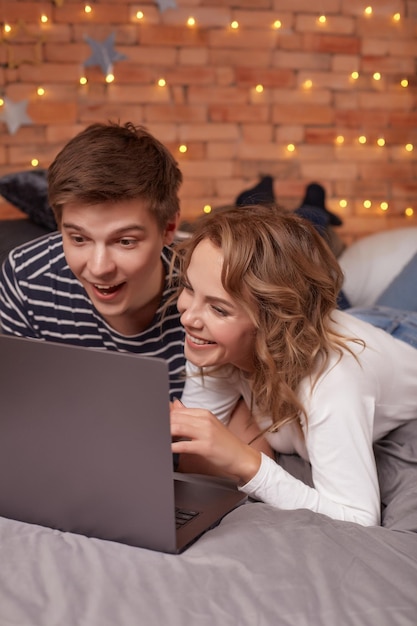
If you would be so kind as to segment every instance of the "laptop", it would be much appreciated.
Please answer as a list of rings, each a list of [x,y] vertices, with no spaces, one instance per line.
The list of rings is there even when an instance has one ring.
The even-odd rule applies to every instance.
[[[206,531],[218,524],[222,517],[247,500],[231,481],[174,473],[169,420],[169,378],[167,363],[160,359],[132,354],[105,351],[17,337],[0,335],[0,516],[56,529],[168,553],[181,553]]]

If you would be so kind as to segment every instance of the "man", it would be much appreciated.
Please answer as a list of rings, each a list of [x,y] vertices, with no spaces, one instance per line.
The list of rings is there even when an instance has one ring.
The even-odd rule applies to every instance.
[[[123,124],[92,124],[70,140],[57,156],[48,171],[49,200],[58,226],[58,231],[25,244],[12,251],[3,266],[0,278],[0,319],[3,333],[44,340],[116,351],[138,353],[165,359],[169,365],[171,397],[180,397],[183,385],[183,333],[175,303],[165,306],[174,290],[168,280],[168,269],[171,256],[169,247],[173,240],[179,217],[178,192],[183,176],[170,152],[145,129],[129,123]]]

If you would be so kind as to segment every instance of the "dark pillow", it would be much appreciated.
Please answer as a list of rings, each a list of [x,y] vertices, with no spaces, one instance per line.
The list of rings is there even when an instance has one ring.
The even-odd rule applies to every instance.
[[[35,223],[51,231],[57,230],[57,227],[53,212],[49,204],[48,199],[47,171],[44,169],[34,169],[15,173],[8,174],[0,178],[0,194],[10,203],[22,211]]]

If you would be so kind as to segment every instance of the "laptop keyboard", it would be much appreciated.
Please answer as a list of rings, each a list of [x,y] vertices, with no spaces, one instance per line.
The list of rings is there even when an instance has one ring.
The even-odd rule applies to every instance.
[[[176,507],[175,511],[176,523],[176,529],[180,528],[190,521],[196,517],[199,513],[198,511],[194,511],[177,507]]]

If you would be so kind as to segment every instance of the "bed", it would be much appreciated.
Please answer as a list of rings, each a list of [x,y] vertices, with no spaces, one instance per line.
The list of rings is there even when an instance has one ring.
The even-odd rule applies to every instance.
[[[382,526],[366,528],[353,523],[335,521],[307,510],[281,511],[261,503],[249,502],[235,510],[181,555],[169,555],[0,518],[0,626],[121,626],[152,625],[291,626],[376,626],[415,626],[417,622],[417,421],[401,427],[376,444],[375,451],[381,490]],[[354,306],[374,301],[417,252],[417,229],[413,228],[396,235],[397,246],[385,233],[373,236],[368,245],[363,239],[347,249],[339,259],[347,279],[345,286],[350,300]],[[309,480],[309,469],[298,457],[281,455],[279,461],[297,477]],[[24,233],[14,221],[10,225],[19,243],[41,233],[36,230]],[[37,227],[51,230],[54,226],[45,220],[43,195],[38,210]],[[379,277],[363,268],[371,265],[370,249],[375,256],[374,270],[379,269]],[[26,213],[30,215],[34,194],[32,189],[26,198]],[[44,175],[38,175],[32,182],[44,189]],[[5,247],[9,247],[12,240],[3,226]],[[7,198],[17,205],[20,198]]]
[[[417,616],[417,422],[411,422],[395,431],[375,446],[381,488],[382,527],[363,527],[353,523],[340,522],[306,510],[280,511],[261,503],[247,503],[227,515],[217,527],[209,531],[181,555],[169,555],[0,518],[0,625],[27,626],[85,625],[91,626],[178,625],[182,624],[236,626],[273,625],[323,625],[416,626]],[[283,459],[297,476],[304,470],[295,456]]]

